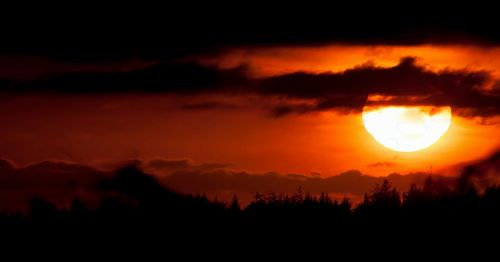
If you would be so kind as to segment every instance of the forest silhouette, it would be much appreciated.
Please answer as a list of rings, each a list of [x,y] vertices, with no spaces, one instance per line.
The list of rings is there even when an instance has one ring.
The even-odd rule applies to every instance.
[[[117,171],[115,175],[101,182],[99,187],[109,193],[97,206],[92,207],[76,197],[69,207],[63,208],[42,198],[33,198],[30,202],[28,212],[0,212],[0,227],[5,236],[11,233],[19,237],[30,237],[43,233],[63,236],[67,239],[88,238],[100,239],[105,236],[115,239],[133,239],[137,241],[150,234],[180,240],[210,243],[216,238],[223,236],[229,242],[255,238],[270,242],[277,239],[293,239],[299,237],[325,236],[345,241],[373,237],[375,241],[405,237],[424,237],[429,241],[448,241],[457,236],[497,232],[500,219],[500,186],[494,185],[478,186],[477,182],[471,178],[476,170],[468,168],[454,186],[428,177],[422,186],[412,185],[407,192],[399,192],[387,179],[375,185],[371,192],[366,193],[362,202],[356,205],[346,198],[340,201],[332,199],[326,192],[318,195],[308,194],[300,186],[295,194],[284,194],[269,192],[255,193],[253,202],[242,208],[236,196],[228,203],[209,199],[203,195],[190,195],[177,193],[166,188],[153,177],[135,166],[128,166]],[[498,154],[489,159],[498,160]]]

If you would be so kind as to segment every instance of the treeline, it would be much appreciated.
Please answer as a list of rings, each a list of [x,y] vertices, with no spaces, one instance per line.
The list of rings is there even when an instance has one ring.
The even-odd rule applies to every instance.
[[[311,232],[340,235],[356,235],[370,233],[398,234],[402,232],[439,232],[443,233],[474,232],[481,230],[493,230],[499,227],[500,215],[500,186],[490,186],[481,191],[472,185],[453,187],[434,181],[429,177],[422,187],[412,186],[408,192],[400,192],[386,180],[373,188],[372,192],[368,192],[360,204],[354,205],[346,198],[341,201],[334,200],[326,194],[314,195],[302,192],[300,187],[295,194],[256,193],[254,201],[245,208],[241,207],[236,197],[229,203],[211,200],[204,196],[181,195],[168,190],[162,186],[152,177],[135,168],[131,167],[122,170],[112,178],[102,183],[101,189],[111,193],[96,207],[91,208],[84,202],[76,198],[68,208],[59,208],[54,204],[41,198],[32,199],[28,213],[0,213],[0,227],[3,232],[14,231],[27,234],[37,230],[77,234],[126,232],[133,234],[144,232],[166,232],[175,236],[199,234],[206,236],[222,233],[237,236],[252,234],[289,233],[294,232],[298,234]]]

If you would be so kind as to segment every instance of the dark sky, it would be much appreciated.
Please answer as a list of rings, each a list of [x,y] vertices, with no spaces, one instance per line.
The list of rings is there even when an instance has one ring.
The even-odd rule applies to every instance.
[[[495,9],[492,4],[476,5],[454,3],[453,5],[420,2],[416,3],[407,2],[398,4],[364,3],[347,5],[334,3],[280,4],[241,2],[231,4],[189,3],[182,4],[167,4],[163,6],[111,5],[66,7],[62,6],[13,10],[5,9],[0,26],[3,35],[0,52],[10,54],[39,54],[66,60],[114,60],[134,55],[154,59],[168,59],[196,53],[216,51],[229,45],[309,45],[339,42],[354,44],[404,44],[477,42],[488,46],[500,42],[500,33],[497,27]]]

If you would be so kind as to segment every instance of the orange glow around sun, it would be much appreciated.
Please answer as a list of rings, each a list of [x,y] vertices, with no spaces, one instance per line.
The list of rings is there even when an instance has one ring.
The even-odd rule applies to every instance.
[[[333,173],[340,170],[345,170],[353,166],[369,174],[382,175],[392,172],[428,171],[430,165],[436,170],[443,169],[463,161],[469,161],[483,157],[499,146],[498,139],[490,139],[498,135],[500,118],[484,119],[480,117],[464,117],[452,114],[453,109],[447,106],[434,108],[409,106],[401,107],[375,107],[365,106],[362,115],[327,113],[297,117],[301,119],[309,119],[308,128],[299,125],[287,132],[301,131],[305,137],[302,143],[308,145],[310,159],[317,168],[315,170],[322,173]],[[334,43],[326,46],[296,46],[242,47],[229,49],[224,52],[190,58],[202,64],[228,68],[245,65],[251,77],[262,78],[296,72],[322,73],[327,72],[337,73],[360,66],[369,64],[378,67],[387,68],[399,65],[401,57],[415,57],[418,64],[427,70],[437,72],[445,70],[458,70],[487,71],[495,80],[500,77],[500,59],[494,59],[500,57],[500,47],[473,45],[441,44],[432,44],[408,46],[386,45],[350,45]],[[295,159],[286,163],[305,163],[306,160]],[[372,163],[391,163],[391,165],[369,165]],[[319,131],[310,127],[317,125],[322,126]],[[280,140],[274,137],[275,142]],[[298,122],[297,118],[292,120]]]

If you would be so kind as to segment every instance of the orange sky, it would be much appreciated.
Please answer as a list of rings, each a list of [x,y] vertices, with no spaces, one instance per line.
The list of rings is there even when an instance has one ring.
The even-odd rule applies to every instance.
[[[319,172],[323,175],[333,175],[349,169],[358,169],[368,174],[383,175],[392,172],[428,171],[431,164],[436,170],[459,162],[480,158],[498,146],[499,125],[482,125],[474,121],[455,117],[448,132],[434,145],[424,150],[412,153],[399,153],[386,148],[376,142],[363,128],[360,115],[339,115],[335,113],[320,113],[290,116],[278,119],[269,117],[266,111],[251,106],[228,110],[223,109],[208,111],[181,111],[175,108],[176,101],[170,97],[154,95],[134,96],[121,95],[103,98],[87,97],[22,97],[1,103],[0,121],[11,124],[0,131],[0,156],[22,164],[49,159],[61,159],[92,164],[97,164],[135,158],[155,158],[192,159],[195,163],[208,162],[230,163],[232,169],[259,172],[274,171],[288,173],[304,173]],[[14,120],[8,113],[21,104],[26,106]],[[376,162],[391,162],[394,166],[369,167]]]
[[[420,63],[431,69],[438,70],[447,68],[454,69],[460,69],[487,70],[497,75],[500,68],[500,60],[491,58],[500,56],[500,47],[469,46],[451,45],[390,46],[335,45],[325,46],[297,47],[235,48],[220,54],[192,58],[203,63],[217,65],[223,68],[229,68],[244,64],[250,65],[253,75],[258,77],[282,74],[298,71],[315,72],[323,72],[327,71],[338,72],[366,63],[373,63],[378,66],[389,67],[397,65],[401,57],[410,56],[418,57]]]
[[[391,172],[405,173],[419,171],[439,170],[461,162],[481,158],[499,146],[500,125],[481,123],[480,119],[467,119],[455,116],[448,131],[437,143],[426,149],[412,153],[395,152],[380,145],[365,131],[359,114],[340,115],[334,112],[315,113],[274,118],[269,115],[265,107],[267,98],[217,95],[198,97],[181,97],[157,94],[125,94],[111,95],[34,95],[4,96],[0,105],[0,122],[4,123],[0,132],[0,157],[9,159],[22,165],[47,159],[60,159],[96,165],[125,159],[142,158],[190,159],[197,163],[208,162],[230,163],[230,169],[260,172],[303,173],[318,172],[327,177],[349,169],[357,169],[371,175],[385,175]],[[402,56],[417,56],[419,62],[434,70],[467,68],[477,70],[489,70],[496,76],[500,67],[500,55],[500,48],[487,48],[458,46],[338,46],[295,48],[290,47],[233,49],[216,55],[192,58],[201,62],[227,68],[237,66],[243,63],[249,65],[253,76],[259,77],[297,71],[321,72],[326,71],[341,71],[368,62],[387,67],[396,65]],[[181,110],[180,105],[198,100],[221,101],[227,104],[226,108],[206,110]]]
[[[203,63],[229,68],[242,64],[246,64],[254,77],[263,77],[299,71],[312,72],[340,72],[367,63],[371,63],[377,66],[390,67],[397,65],[401,57],[410,56],[418,57],[418,63],[433,71],[452,69],[483,70],[490,72],[497,79],[500,72],[500,60],[491,58],[500,57],[500,47],[447,45],[396,46],[329,45],[327,46],[297,47],[236,48],[221,54],[196,58]],[[424,171],[430,169],[431,164],[439,169],[460,161],[465,161],[481,157],[498,147],[500,140],[498,136],[499,126],[494,124],[490,125],[481,124],[481,119],[467,119],[455,117],[449,130],[436,144],[427,149],[412,153],[398,153],[382,147],[367,136],[359,120],[359,115],[340,116],[332,114],[326,114],[319,116],[314,116],[315,123],[322,126],[321,130],[330,130],[326,132],[318,132],[319,137],[317,141],[323,141],[323,148],[340,149],[340,152],[350,152],[353,159],[376,162],[395,162],[396,166],[376,165],[369,168],[360,166],[358,161],[349,161],[349,157],[343,158],[347,153],[336,154],[336,165],[346,169],[350,165],[373,174],[382,174],[389,171],[404,172],[419,170]],[[349,141],[345,146],[344,141]]]

